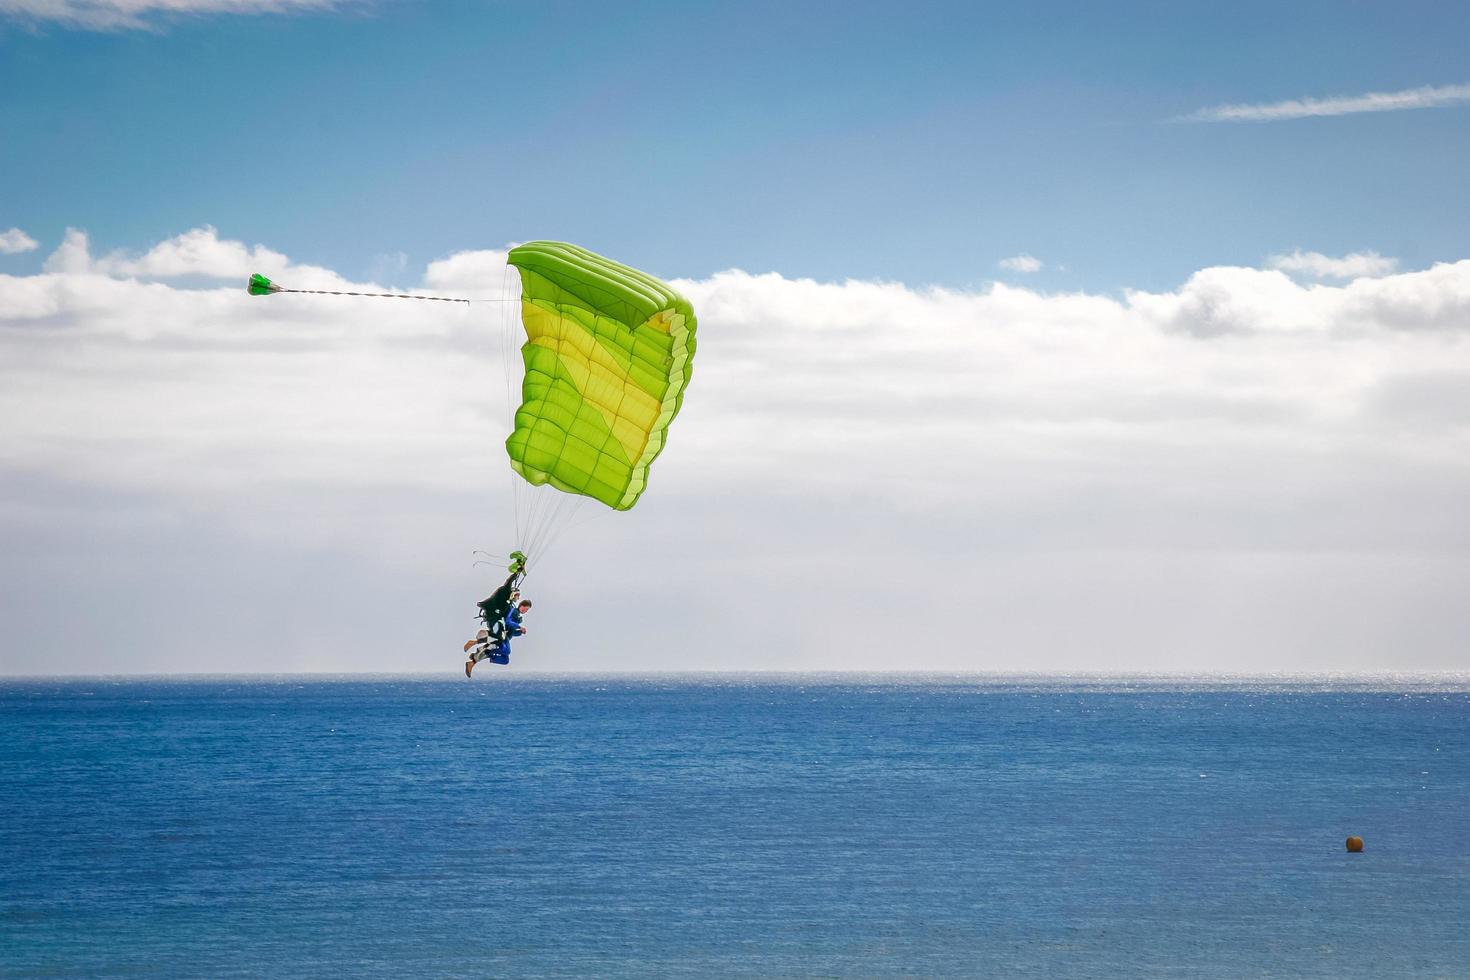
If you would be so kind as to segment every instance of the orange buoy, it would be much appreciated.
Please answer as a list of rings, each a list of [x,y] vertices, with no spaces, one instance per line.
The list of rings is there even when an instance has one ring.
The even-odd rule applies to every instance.
[[[1357,836],[1349,836],[1346,840],[1346,848],[1348,852],[1358,853],[1363,851],[1364,843],[1362,838]]]

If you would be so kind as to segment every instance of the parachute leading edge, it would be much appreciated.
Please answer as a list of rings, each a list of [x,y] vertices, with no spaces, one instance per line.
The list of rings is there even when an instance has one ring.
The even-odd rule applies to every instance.
[[[528,339],[522,349],[525,371],[521,404],[506,446],[513,469],[532,485],[548,484],[565,492],[590,496],[619,511],[633,507],[646,486],[648,469],[665,444],[668,426],[681,408],[696,346],[696,316],[687,300],[662,281],[573,245],[541,240],[512,249],[507,260],[519,268],[522,284],[522,319]]]

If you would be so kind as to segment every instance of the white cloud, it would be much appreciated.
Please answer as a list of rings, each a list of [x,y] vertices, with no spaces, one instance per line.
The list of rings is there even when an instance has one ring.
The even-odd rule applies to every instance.
[[[285,14],[339,8],[348,4],[349,0],[0,0],[0,15],[34,23],[57,23],[68,27],[96,30],[114,30],[147,28],[163,20],[183,16]]]
[[[118,251],[99,259],[91,260],[86,233],[69,228],[64,248],[70,253],[66,260],[70,265],[84,264],[94,273],[115,277],[174,278],[197,276],[216,278],[240,278],[257,271],[272,276],[290,271],[286,257],[259,245],[249,249],[241,242],[221,240],[213,227],[204,226],[157,244],[141,256],[131,256]]]
[[[1278,270],[1206,268],[1172,291],[1049,295],[998,283],[976,293],[857,281],[827,283],[732,271],[679,283],[700,312],[700,345],[687,402],[642,503],[625,515],[589,510],[536,579],[539,625],[525,662],[550,668],[781,667],[1309,669],[1462,665],[1470,568],[1470,421],[1461,392],[1470,364],[1470,260],[1338,285],[1299,284]],[[239,282],[208,289],[163,282],[184,270],[233,270],[240,256],[288,258],[199,230],[133,256],[94,262],[77,232],[38,276],[0,276],[0,532],[8,542],[0,595],[28,597],[5,610],[15,671],[59,669],[95,625],[72,616],[80,587],[109,608],[108,669],[175,669],[195,663],[190,637],[229,617],[219,653],[250,669],[442,669],[478,587],[467,552],[512,546],[512,486],[500,445],[508,426],[506,367],[518,364],[513,302],[459,306],[245,294]],[[497,250],[455,254],[429,266],[422,286],[503,301],[516,285]],[[780,635],[749,640],[751,609],[786,594]],[[343,646],[342,621],[372,608],[375,630]],[[908,602],[902,638],[874,624],[900,597]],[[640,621],[627,630],[628,583],[637,583]]]
[[[39,247],[37,242],[18,227],[14,227],[6,231],[0,233],[0,254],[18,254],[35,250]]]
[[[1218,266],[1197,272],[1178,290],[1158,295],[1134,290],[1127,293],[1129,308],[1162,329],[1204,337],[1232,334],[1305,333],[1350,335],[1401,330],[1432,330],[1464,333],[1470,327],[1470,259],[1421,271],[1374,278],[1362,277],[1340,287],[1300,286],[1280,271]]]
[[[518,286],[513,273],[506,264],[508,250],[475,250],[457,253],[447,258],[430,263],[423,278],[425,287],[442,291],[453,291],[473,296],[482,294],[489,288],[500,290]]]
[[[1026,273],[1034,273],[1043,268],[1043,262],[1028,254],[1023,253],[1002,260],[998,263],[1000,267],[1012,271]]]
[[[1278,121],[1310,117],[1442,107],[1470,102],[1470,85],[1459,84],[1446,86],[1429,86],[1389,93],[1372,93],[1344,97],[1291,99],[1273,103],[1224,105],[1202,108],[1177,120],[1187,122],[1225,122]]]
[[[61,245],[47,259],[44,265],[45,271],[49,273],[76,274],[84,274],[90,271],[92,262],[89,252],[89,245],[86,233],[76,229],[68,228]]]
[[[198,278],[244,280],[252,273],[261,273],[271,278],[290,277],[292,287],[328,289],[345,287],[349,282],[329,269],[291,264],[285,256],[260,245],[249,247],[238,241],[222,240],[212,226],[203,226],[157,244],[139,256],[119,250],[97,259],[91,255],[89,237],[85,231],[68,227],[62,245],[45,261],[44,270],[49,273],[163,280]]]
[[[1320,279],[1354,279],[1362,277],[1377,277],[1391,274],[1398,269],[1398,259],[1382,256],[1373,251],[1350,253],[1341,257],[1330,257],[1318,252],[1304,252],[1298,249],[1291,253],[1273,255],[1268,258],[1268,264],[1274,269]]]

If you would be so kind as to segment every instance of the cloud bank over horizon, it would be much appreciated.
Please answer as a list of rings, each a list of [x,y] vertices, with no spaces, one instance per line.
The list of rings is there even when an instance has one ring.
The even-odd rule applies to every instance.
[[[824,282],[736,270],[676,283],[700,313],[700,347],[687,403],[639,507],[573,527],[535,581],[541,621],[522,665],[550,669],[1322,670],[1464,668],[1470,557],[1470,259],[1404,272],[1375,252],[1336,257],[1298,250],[1261,268],[1205,267],[1170,292],[1045,293],[995,282],[972,292],[863,281]],[[453,254],[427,266],[418,289],[486,299],[467,310],[369,300],[246,296],[243,279],[254,270],[305,288],[379,289],[201,227],[136,252],[92,256],[85,233],[71,230],[36,275],[0,276],[0,520],[11,547],[0,602],[10,637],[0,673],[445,668],[489,574],[470,567],[469,550],[508,551],[511,489],[502,450],[517,367],[514,279],[499,248]]]

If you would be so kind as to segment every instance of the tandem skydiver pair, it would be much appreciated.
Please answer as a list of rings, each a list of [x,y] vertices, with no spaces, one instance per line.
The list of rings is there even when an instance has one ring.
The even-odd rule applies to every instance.
[[[532,607],[532,601],[520,597],[519,587],[526,573],[526,556],[518,551],[511,554],[510,574],[503,584],[477,605],[483,626],[474,637],[464,643],[463,650],[469,655],[465,665],[465,676],[471,678],[474,665],[485,659],[499,665],[508,665],[512,638],[526,634],[523,617]]]

